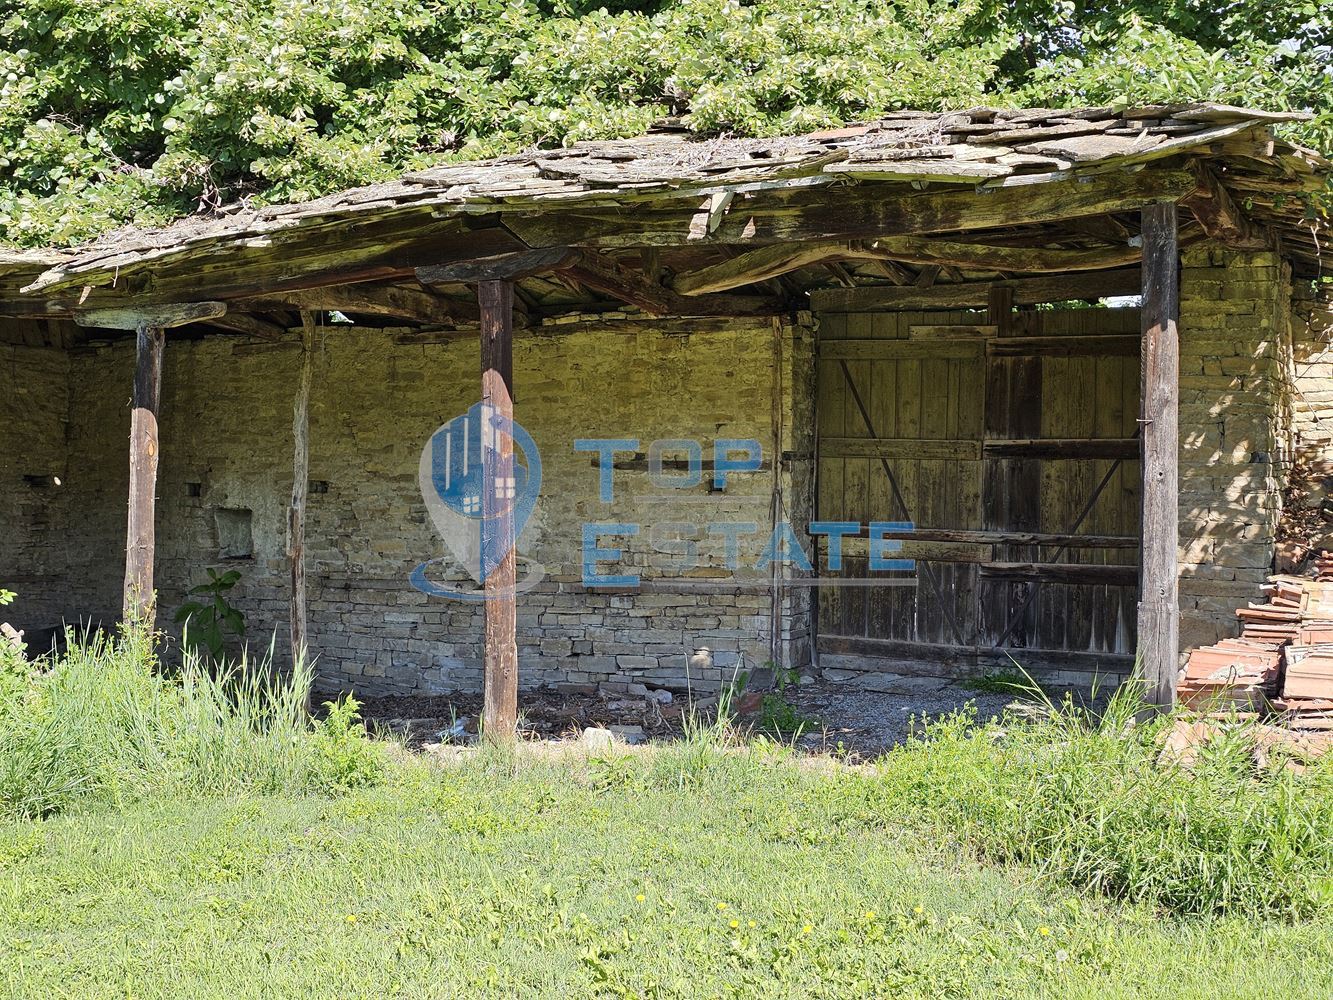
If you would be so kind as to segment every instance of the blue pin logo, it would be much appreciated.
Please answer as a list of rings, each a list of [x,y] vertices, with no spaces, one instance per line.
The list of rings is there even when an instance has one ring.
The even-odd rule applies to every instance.
[[[482,585],[510,551],[532,516],[542,479],[540,456],[531,435],[518,423],[501,415],[490,405],[479,403],[436,429],[422,450],[419,466],[419,486],[428,512],[449,554],[418,565],[409,578],[414,587],[428,594],[470,600],[485,599],[481,587],[431,581],[430,573],[461,567],[476,585]],[[488,480],[487,471],[507,436],[513,443],[512,477]],[[508,539],[486,522],[486,507],[491,507],[492,519],[507,513],[512,517],[513,537]],[[530,566],[523,585],[530,586],[542,575],[538,566],[534,575]],[[494,504],[486,504],[484,492],[493,488]]]

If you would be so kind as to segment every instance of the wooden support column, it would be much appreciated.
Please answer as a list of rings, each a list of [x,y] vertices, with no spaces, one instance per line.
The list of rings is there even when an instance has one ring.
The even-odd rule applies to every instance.
[[[483,735],[500,743],[514,739],[517,719],[516,581],[515,532],[513,516],[515,489],[512,425],[512,328],[514,289],[511,281],[491,280],[479,282],[482,389],[482,402],[493,411],[499,426],[492,449],[483,444],[482,545],[485,603]]]
[[[123,594],[123,617],[128,622],[138,622],[152,630],[155,615],[154,570],[155,536],[155,491],[160,448],[158,424],[163,350],[165,334],[161,327],[140,323],[136,330],[136,363],[134,379],[131,427],[126,564]]]
[[[159,453],[158,418],[165,330],[198,322],[207,322],[224,316],[228,308],[221,301],[165,304],[136,308],[132,307],[100,308],[74,311],[75,322],[82,327],[136,331],[136,364],[133,387],[126,562],[123,596],[123,614],[127,621],[140,621],[152,629],[155,617],[153,579],[155,539],[155,492]]]
[[[307,660],[307,619],[304,553],[304,525],[308,486],[308,414],[312,375],[312,357],[316,325],[314,313],[302,310],[302,347],[300,373],[293,407],[293,482],[289,516],[288,551],[291,577],[290,600],[290,640],[293,671]],[[311,708],[307,689],[307,712]]]
[[[1177,206],[1173,203],[1152,204],[1142,210],[1143,258],[1141,383],[1143,460],[1142,552],[1138,622],[1139,667],[1146,684],[1146,696],[1151,704],[1165,708],[1174,704],[1179,657],[1178,542],[1179,264]]]

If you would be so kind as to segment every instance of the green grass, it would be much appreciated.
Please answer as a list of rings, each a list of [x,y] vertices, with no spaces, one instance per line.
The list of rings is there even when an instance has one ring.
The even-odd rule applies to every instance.
[[[1162,919],[1146,907],[1113,904],[1074,894],[1028,867],[979,864],[969,853],[877,814],[875,776],[811,773],[762,750],[729,757],[688,749],[651,763],[477,761],[449,769],[403,768],[390,784],[333,798],[248,795],[233,799],[170,798],[0,828],[0,995],[99,997],[799,996],[804,997],[1323,997],[1333,992],[1333,933],[1327,925],[1232,918]]]
[[[193,662],[175,679],[157,671],[141,635],[76,649],[38,671],[11,662],[0,696],[0,997],[425,997],[484,996],[1100,997],[1331,996],[1333,977],[1333,760],[1295,772],[1277,754],[1258,764],[1244,726],[1203,748],[1190,771],[1158,761],[1163,721],[1136,724],[1133,692],[1121,692],[1097,719],[1072,705],[1048,705],[1046,721],[981,725],[965,714],[941,721],[870,768],[806,759],[764,737],[742,743],[727,726],[689,727],[681,744],[604,757],[486,751],[444,767],[366,738],[346,701],[315,722],[302,713],[309,673],[282,678],[256,662],[214,673]]]

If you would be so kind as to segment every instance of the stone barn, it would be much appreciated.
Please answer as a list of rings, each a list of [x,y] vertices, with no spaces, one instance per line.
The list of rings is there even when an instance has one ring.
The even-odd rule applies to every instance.
[[[1212,105],[914,113],[840,130],[776,139],[701,139],[677,130],[435,168],[302,204],[244,208],[155,230],[124,230],[82,248],[0,255],[0,585],[19,594],[5,615],[37,643],[67,625],[110,625],[127,613],[173,630],[173,612],[210,569],[240,572],[228,600],[243,613],[250,647],[309,651],[322,688],[375,694],[480,690],[501,705],[520,687],[627,680],[714,690],[738,669],[968,673],[1011,661],[1058,685],[1127,676],[1138,656],[1155,697],[1169,701],[1181,650],[1233,631],[1235,605],[1256,597],[1278,551],[1285,486],[1296,468],[1332,474],[1333,374],[1318,195],[1328,187],[1329,162],[1272,134],[1288,116]]]

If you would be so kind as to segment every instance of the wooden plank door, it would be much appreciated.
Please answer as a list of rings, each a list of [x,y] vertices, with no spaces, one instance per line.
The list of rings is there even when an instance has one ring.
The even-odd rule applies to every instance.
[[[1006,648],[1130,655],[1134,649],[1139,517],[1137,310],[1090,309],[1023,313],[1004,329],[983,313],[828,314],[821,317],[817,404],[819,520],[858,522],[911,520],[918,534],[900,553],[919,565],[908,586],[872,585],[865,539],[846,539],[841,569],[830,567],[827,545],[817,544],[821,577],[847,579],[847,585],[819,588],[818,627],[824,651],[919,657]]]

